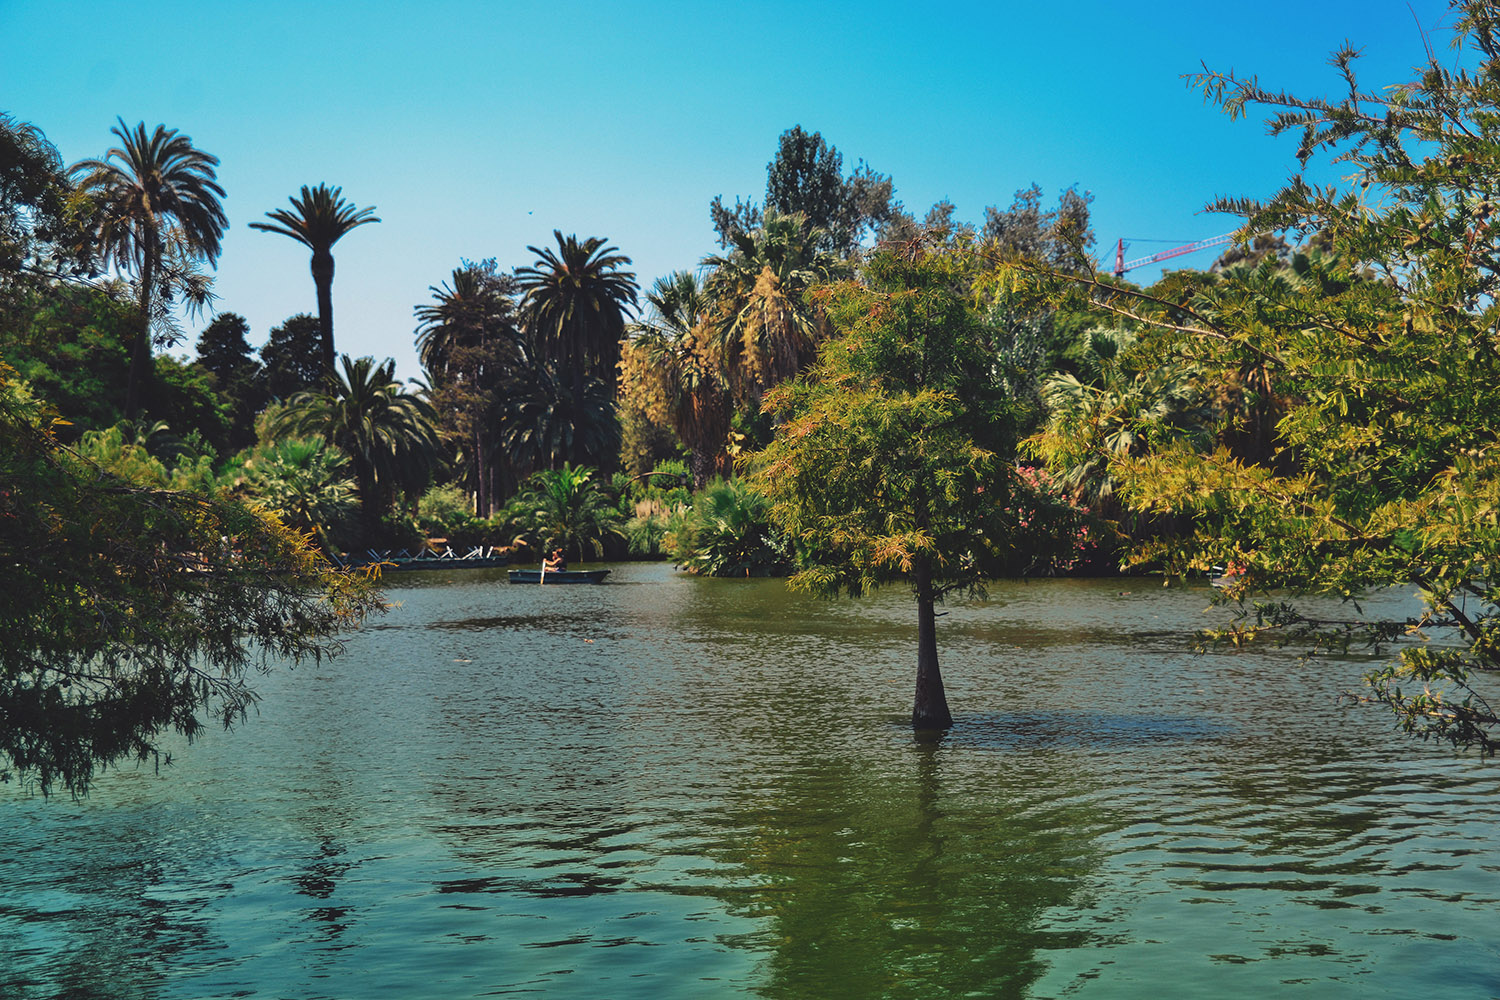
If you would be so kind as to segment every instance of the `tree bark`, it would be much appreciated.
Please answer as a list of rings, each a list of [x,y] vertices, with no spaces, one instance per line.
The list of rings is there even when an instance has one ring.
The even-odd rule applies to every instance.
[[[483,436],[476,426],[473,436],[472,446],[474,450],[474,478],[476,490],[475,516],[481,518],[488,517],[490,504],[488,468],[485,459]]]
[[[334,260],[331,252],[324,250],[315,250],[312,257],[311,270],[316,287],[321,344],[325,371],[331,377],[336,373],[333,332],[333,308],[331,296],[331,287],[334,275]]]
[[[151,356],[150,335],[150,313],[152,286],[155,276],[157,253],[155,249],[156,236],[154,230],[148,230],[143,262],[139,277],[138,302],[140,314],[140,325],[133,340],[128,371],[125,404],[125,416],[133,421],[138,414],[140,400],[149,381]]]
[[[694,491],[702,491],[714,474],[716,465],[715,454],[706,448],[695,448],[690,451],[689,461]]]
[[[926,557],[914,560],[912,573],[918,608],[918,663],[913,715],[913,728],[920,730],[946,729],[954,724],[947,703],[938,660],[935,630],[935,602],[931,563]]]

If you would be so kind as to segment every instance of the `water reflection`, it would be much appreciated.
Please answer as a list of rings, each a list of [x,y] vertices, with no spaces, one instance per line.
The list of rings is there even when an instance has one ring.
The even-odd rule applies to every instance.
[[[267,676],[259,718],[181,751],[172,772],[112,774],[87,803],[41,802],[0,790],[10,852],[0,858],[0,997],[402,996],[697,997],[1139,997],[1268,993],[1313,983],[1318,996],[1416,995],[1439,967],[1457,995],[1500,995],[1490,929],[1500,897],[1500,800],[1492,766],[1397,740],[1384,716],[1338,709],[1337,692],[1358,682],[1359,662],[1301,661],[1292,650],[1254,649],[1196,658],[1181,637],[1205,622],[1206,593],[1136,592],[1075,581],[996,587],[989,602],[953,604],[940,626],[956,727],[940,741],[918,742],[903,724],[913,669],[911,602],[899,592],[858,603],[805,604],[776,581],[707,581],[674,577],[662,567],[617,567],[616,584],[594,588],[515,588],[484,572],[398,581],[400,607],[332,663]]]
[[[1038,814],[1033,792],[1003,773],[976,776],[950,746],[924,740],[907,746],[879,773],[840,761],[794,769],[778,789],[745,795],[742,830],[717,847],[715,855],[732,865],[733,880],[715,894],[766,926],[734,944],[766,955],[759,993],[771,997],[1021,997],[1043,968],[1038,949],[1067,946],[1077,935],[1053,933],[1039,925],[1040,914],[1069,900],[1093,862],[1090,831],[1099,825],[1091,807],[1074,801]]]

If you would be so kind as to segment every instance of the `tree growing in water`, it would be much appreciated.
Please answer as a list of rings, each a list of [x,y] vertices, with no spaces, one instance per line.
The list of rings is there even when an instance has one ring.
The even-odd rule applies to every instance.
[[[939,665],[935,606],[948,592],[981,590],[984,579],[1024,573],[1034,565],[1066,514],[1031,493],[1013,466],[1019,424],[1016,404],[1008,396],[975,307],[960,290],[969,286],[973,263],[965,253],[915,244],[874,255],[863,269],[863,283],[844,281],[819,292],[837,333],[824,347],[818,362],[807,374],[768,393],[765,406],[782,420],[776,438],[757,462],[753,483],[773,501],[771,515],[804,551],[808,565],[790,579],[793,587],[821,595],[856,594],[900,580],[910,583],[917,604],[918,656],[913,725],[922,730],[952,725]]]

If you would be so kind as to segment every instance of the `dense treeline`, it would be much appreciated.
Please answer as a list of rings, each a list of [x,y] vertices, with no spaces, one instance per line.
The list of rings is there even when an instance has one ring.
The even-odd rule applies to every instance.
[[[525,559],[560,545],[576,558],[661,555],[711,575],[792,574],[793,585],[828,595],[907,580],[918,602],[920,648],[915,723],[948,725],[933,633],[933,603],[999,575],[1116,570],[1224,575],[1229,598],[1315,592],[1351,599],[1381,585],[1418,583],[1427,612],[1404,622],[1310,619],[1287,601],[1256,606],[1223,638],[1241,643],[1276,628],[1342,648],[1444,634],[1457,642],[1411,648],[1373,680],[1373,697],[1396,708],[1409,730],[1493,749],[1496,718],[1474,676],[1498,665],[1496,575],[1496,286],[1500,271],[1493,221],[1500,182],[1500,21],[1488,4],[1466,3],[1458,27],[1476,69],[1421,66],[1414,82],[1374,94],[1358,89],[1352,50],[1335,55],[1349,95],[1333,102],[1265,92],[1251,79],[1207,73],[1198,82],[1233,114],[1265,105],[1275,130],[1300,133],[1302,163],[1331,151],[1356,170],[1356,187],[1317,188],[1297,175],[1269,202],[1226,201],[1214,207],[1244,219],[1239,241],[1209,271],[1174,271],[1147,289],[1098,271],[1087,194],[1068,187],[1050,207],[1036,185],[969,224],[945,201],[917,217],[897,200],[894,181],[798,126],[780,136],[762,200],[715,198],[708,209],[720,245],[642,289],[628,256],[604,238],[557,233],[520,268],[463,259],[413,311],[422,382],[400,384],[392,362],[337,355],[332,318],[333,243],[377,217],[320,183],[252,225],[309,247],[318,311],[278,325],[255,357],[244,319],[223,311],[203,330],[192,365],[152,351],[178,342],[178,310],[204,306],[224,224],[212,157],[172,130],[116,127],[121,146],[68,169],[35,126],[0,119],[0,348],[6,387],[68,419],[47,434],[128,480],[247,499],[326,553],[443,542],[509,551]]]
[[[27,149],[6,200],[7,257],[0,350],[25,382],[71,421],[60,433],[69,442],[117,428],[162,461],[206,462],[218,484],[267,505],[331,552],[413,547],[434,536],[455,544],[535,550],[567,531],[536,524],[531,497],[567,469],[592,471],[588,480],[613,513],[600,524],[599,552],[671,557],[698,571],[727,574],[787,572],[794,553],[767,521],[764,503],[733,483],[736,459],[762,449],[774,436],[774,418],[762,411],[765,393],[810,367],[832,330],[813,289],[853,277],[870,247],[938,235],[951,246],[980,241],[1058,262],[1076,260],[1092,245],[1087,196],[1069,188],[1050,211],[1033,185],[1006,210],[988,208],[981,228],[956,222],[954,206],[941,202],[920,223],[896,200],[893,181],[862,163],[845,175],[842,155],[818,134],[796,127],[785,132],[768,167],[765,199],[708,206],[721,246],[642,292],[627,256],[602,238],[554,234],[553,245],[526,248],[533,262],[506,272],[496,259],[464,260],[414,307],[414,339],[424,376],[419,387],[397,384],[391,364],[337,357],[333,323],[333,248],[342,237],[380,219],[324,183],[307,187],[251,227],[292,239],[309,249],[317,312],[288,317],[255,350],[249,324],[229,307],[216,313],[198,338],[194,363],[182,363],[168,350],[182,341],[179,308],[205,309],[212,297],[203,265],[214,263],[225,224],[213,157],[173,130],[116,125],[117,148],[67,169],[38,128],[6,119],[7,141]],[[1038,420],[1041,383],[1079,354],[1084,320],[1049,308],[1022,315],[995,298],[984,305],[990,346]]]

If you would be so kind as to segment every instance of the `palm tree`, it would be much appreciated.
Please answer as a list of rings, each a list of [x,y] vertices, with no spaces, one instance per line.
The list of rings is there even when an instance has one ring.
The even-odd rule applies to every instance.
[[[560,469],[540,471],[534,474],[522,499],[530,514],[530,542],[545,553],[556,547],[576,552],[579,562],[583,560],[586,547],[596,555],[602,554],[602,542],[606,536],[620,536],[620,517],[602,486],[594,479],[594,469],[564,464]]]
[[[121,144],[108,150],[103,159],[82,160],[69,168],[80,189],[95,200],[97,211],[92,224],[104,263],[135,272],[141,322],[132,345],[125,406],[127,416],[134,418],[150,364],[150,324],[177,288],[187,291],[190,300],[206,301],[207,284],[192,272],[192,262],[202,260],[213,266],[220,253],[220,241],[228,223],[220,201],[226,192],[216,183],[217,158],[194,147],[190,138],[159,124],[148,136],[143,122],[131,129],[120,118],[112,131]],[[163,263],[174,265],[163,281]]]
[[[450,282],[428,287],[434,299],[432,303],[415,307],[414,312],[419,324],[416,333],[416,343],[421,363],[435,384],[456,373],[450,371],[458,353],[466,349],[481,348],[497,340],[517,342],[521,336],[516,326],[515,281],[511,276],[496,273],[492,259],[478,264],[468,262],[452,271]]]
[[[300,197],[289,197],[293,211],[278,209],[265,213],[272,223],[250,223],[251,228],[287,236],[307,246],[312,252],[310,268],[316,288],[324,364],[329,376],[336,374],[331,291],[335,268],[331,247],[347,232],[362,225],[380,222],[373,207],[357,208],[342,197],[341,188],[320,183],[316,188],[302,187]]]
[[[759,230],[733,233],[733,246],[727,255],[708,257],[703,263],[712,269],[707,290],[717,303],[716,339],[736,394],[745,405],[757,406],[764,390],[796,374],[814,360],[825,326],[821,313],[807,301],[805,292],[814,284],[837,279],[847,271],[847,265],[832,253],[818,249],[825,236],[800,213],[782,214],[768,211]]]
[[[504,386],[506,397],[498,417],[503,444],[510,462],[518,470],[546,470],[561,467],[574,455],[613,455],[619,443],[619,424],[615,418],[613,389],[601,379],[593,377],[564,377],[552,363],[527,355],[525,364],[517,368],[507,379]]]
[[[407,392],[394,376],[394,360],[377,365],[372,357],[354,359],[342,356],[342,372],[329,381],[327,391],[298,393],[269,430],[275,436],[316,436],[341,449],[350,458],[366,538],[373,538],[381,516],[388,511],[398,492],[410,493],[423,487],[440,460],[440,445],[431,408],[420,396]]]
[[[712,303],[692,272],[680,271],[657,281],[646,297],[650,310],[647,319],[635,326],[635,340],[647,353],[651,373],[666,399],[668,413],[679,440],[690,450],[690,466],[695,490],[702,490],[714,474],[727,475],[729,471],[726,445],[733,415],[722,361],[709,320]]]
[[[1192,363],[1176,360],[1161,365],[1143,355],[1134,356],[1136,333],[1120,328],[1100,328],[1087,335],[1088,350],[1080,357],[1083,378],[1067,371],[1054,374],[1040,388],[1046,415],[1041,428],[1024,443],[1029,453],[1058,472],[1058,480],[1074,502],[1086,504],[1110,518],[1120,514],[1113,465],[1117,460],[1145,453],[1174,440],[1185,440],[1200,448],[1209,445],[1212,413],[1204,392],[1196,386]]]
[[[504,480],[508,466],[498,446],[497,414],[506,384],[525,360],[516,323],[513,278],[496,273],[492,259],[478,264],[468,263],[452,272],[451,284],[429,287],[435,301],[415,308],[417,320],[416,345],[433,392],[431,397],[451,438],[459,443],[467,478],[476,495],[476,506],[481,516],[488,516],[494,508],[497,477]]]
[[[528,246],[537,257],[533,265],[515,271],[525,297],[523,305],[537,353],[562,371],[574,398],[574,411],[583,412],[585,385],[590,378],[603,380],[612,399],[628,310],[634,307],[638,288],[634,273],[622,269],[632,261],[597,236],[581,241],[574,234],[566,237],[556,230],[557,251]],[[581,461],[590,455],[575,451],[574,458]]]

